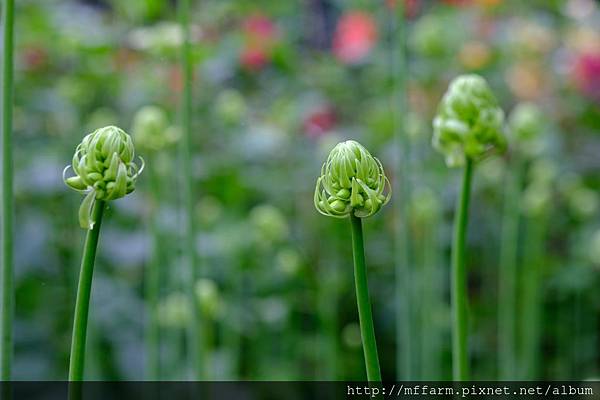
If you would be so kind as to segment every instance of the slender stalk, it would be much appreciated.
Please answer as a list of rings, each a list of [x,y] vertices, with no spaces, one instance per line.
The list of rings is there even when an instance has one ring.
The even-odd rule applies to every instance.
[[[521,188],[521,175],[522,167],[518,162],[513,169],[507,169],[502,227],[498,279],[498,368],[500,380],[516,380],[516,320],[517,306],[516,302],[517,294],[516,284],[517,268],[517,256],[519,221],[519,207]]]
[[[437,237],[438,215],[423,222],[423,237],[420,248],[423,266],[422,277],[421,281],[422,285],[421,336],[421,368],[420,379],[431,380],[438,380],[442,378],[440,373],[441,357],[440,346],[441,328],[438,320],[435,315],[443,303],[441,279],[442,274],[439,270],[440,265],[439,260],[440,247]]]
[[[410,154],[409,141],[405,133],[404,124],[404,117],[407,113],[406,90],[406,78],[407,74],[406,59],[406,43],[404,5],[404,1],[396,1],[394,12],[389,13],[391,37],[391,46],[390,53],[391,57],[392,99],[394,122],[394,145],[396,152],[396,166],[394,176],[394,187],[398,196],[394,202],[395,216],[394,220],[395,276],[396,287],[395,291],[396,313],[396,330],[398,337],[398,343],[396,347],[396,373],[397,379],[408,380],[414,378],[413,334],[411,320],[411,294],[410,245],[407,220],[408,213],[407,209],[410,197],[410,187],[408,179],[411,175],[408,154]]]
[[[197,260],[195,246],[194,200],[192,168],[192,74],[192,66],[189,17],[191,11],[190,0],[180,0],[179,5],[179,20],[182,28],[184,40],[181,49],[181,65],[183,78],[182,115],[183,138],[181,147],[184,179],[183,188],[183,199],[186,222],[185,226],[184,253],[188,268],[185,281],[186,290],[192,309],[192,319],[188,331],[188,351],[191,370],[196,379],[201,379],[204,375],[202,366],[204,354],[200,328],[200,311],[197,305],[194,287],[198,276],[196,268]]]
[[[231,256],[227,259],[228,268],[231,272],[231,279],[229,279],[229,300],[233,306],[232,310],[228,315],[227,321],[229,324],[224,323],[222,333],[222,346],[230,352],[230,369],[228,379],[233,380],[240,379],[240,356],[242,344],[242,336],[244,319],[241,310],[243,302],[242,298],[243,288],[243,275],[244,269],[241,265],[240,259],[243,259],[243,255],[237,252],[232,252]]]
[[[330,271],[322,278],[317,281],[318,289],[317,309],[319,322],[323,330],[323,335],[319,343],[319,349],[321,360],[317,373],[317,379],[330,380],[335,380],[337,376],[337,323],[336,302],[337,296],[336,277],[335,275],[337,267],[334,262],[323,263],[330,266]]]
[[[452,252],[451,296],[452,304],[452,319],[453,323],[452,338],[453,370],[453,380],[458,381],[469,380],[468,345],[467,294],[466,251],[466,238],[468,222],[468,214],[473,167],[472,159],[467,159],[464,171],[462,189],[455,216]]]
[[[584,331],[581,320],[583,304],[582,291],[578,290],[574,293],[572,306],[573,312],[573,331],[572,344],[573,342],[572,350],[573,350],[571,359],[572,361],[572,368],[573,372],[572,374],[576,379],[582,377],[582,373],[585,369],[582,362],[585,357],[583,357],[582,344],[584,341]],[[585,352],[592,352],[591,346],[586,346]]]
[[[2,226],[2,297],[1,310],[2,316],[0,330],[1,334],[0,347],[0,380],[5,381],[11,379],[11,371],[13,351],[13,338],[12,325],[14,310],[14,300],[13,241],[13,220],[14,216],[13,193],[13,166],[12,143],[13,84],[14,18],[14,0],[5,0],[2,12],[3,20],[3,44],[4,54],[3,58],[2,115],[2,214],[0,219]]]
[[[366,270],[363,239],[362,224],[361,219],[351,214],[352,243],[354,262],[355,283],[360,327],[360,328],[366,367],[367,377],[369,382],[381,382],[381,376],[373,322],[370,299],[368,289],[367,274]]]
[[[540,288],[542,260],[544,252],[544,248],[546,225],[546,217],[539,215],[527,219],[526,240],[527,245],[525,248],[523,268],[522,299],[521,341],[522,357],[521,361],[522,371],[521,379],[537,379],[539,367],[540,337],[540,326],[542,313]]]
[[[161,186],[160,182],[159,175],[152,167],[148,172],[150,176],[151,190],[154,198],[150,226],[152,241],[152,250],[151,259],[149,263],[146,278],[146,296],[148,304],[147,314],[148,320],[148,324],[146,337],[147,365],[147,378],[151,380],[156,380],[160,379],[160,331],[158,317],[158,306],[160,286],[160,277],[161,273],[160,268],[161,263],[160,256],[161,241],[160,232],[158,225],[158,209],[159,195]]]
[[[82,258],[75,309],[69,371],[69,381],[83,381],[84,371],[85,351],[89,306],[92,284],[93,272],[95,259],[105,202],[100,200],[96,200],[92,213],[95,223],[92,229],[87,231]]]

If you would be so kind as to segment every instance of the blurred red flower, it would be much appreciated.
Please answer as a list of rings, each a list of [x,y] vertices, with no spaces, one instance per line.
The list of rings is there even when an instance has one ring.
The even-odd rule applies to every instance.
[[[333,40],[333,54],[342,62],[348,64],[352,64],[360,62],[369,54],[377,39],[377,28],[374,19],[370,14],[359,11],[351,11],[342,16],[338,22]]]
[[[576,85],[580,91],[595,101],[600,102],[600,53],[584,53],[578,56],[574,64],[573,73],[573,78]]]
[[[471,4],[472,2],[472,0],[442,0],[443,3],[454,6],[466,6]]]
[[[256,71],[260,70],[266,66],[270,59],[269,55],[268,55],[263,48],[259,47],[246,46],[242,51],[240,55],[240,61],[243,66],[247,69],[251,71]]]
[[[172,66],[167,70],[168,76],[168,83],[171,91],[177,94],[182,92],[183,88],[183,75],[179,66]]]
[[[25,48],[22,53],[22,58],[24,65],[27,70],[39,70],[45,67],[48,61],[48,54],[45,48],[41,46],[37,45],[32,45]]]
[[[259,14],[255,14],[248,17],[243,23],[243,29],[246,35],[261,39],[269,39],[275,36],[276,32],[276,28],[274,23],[267,17],[263,15]]]
[[[421,0],[404,0],[404,14],[407,18],[411,18],[415,17],[418,13],[421,7]],[[386,0],[387,7],[391,10],[395,9],[397,4],[399,0]]]
[[[497,6],[501,4],[499,3],[502,3],[502,0],[477,0],[477,3],[482,6],[492,8]]]
[[[114,53],[113,58],[114,63],[117,70],[122,71],[132,71],[134,70],[139,59],[139,57],[137,53],[125,47],[121,47]]]
[[[246,18],[242,24],[242,29],[244,37],[244,44],[240,54],[240,62],[243,67],[251,71],[257,71],[265,67],[269,62],[271,58],[272,49],[276,41],[277,35],[277,29],[275,24],[266,16],[259,14],[255,14]]]
[[[337,120],[334,110],[329,106],[324,106],[315,110],[308,115],[304,121],[303,125],[303,129],[306,135],[311,138],[317,138],[326,134],[332,130],[336,124]]]
[[[492,8],[498,6],[503,0],[442,0],[443,3],[453,6],[463,6],[477,5],[485,7]]]

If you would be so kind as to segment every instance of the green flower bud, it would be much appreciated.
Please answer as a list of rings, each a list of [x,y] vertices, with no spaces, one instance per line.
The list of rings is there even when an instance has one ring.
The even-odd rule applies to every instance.
[[[579,187],[568,195],[568,204],[571,210],[576,217],[582,220],[592,217],[598,211],[600,204],[598,197],[595,191],[586,187]]]
[[[441,57],[447,54],[453,50],[455,40],[450,41],[452,45],[448,43],[449,39],[448,30],[444,28],[448,26],[448,22],[455,22],[441,16],[429,14],[424,16],[416,21],[413,32],[412,39],[410,43],[415,52],[426,57]],[[450,39],[455,39],[453,34]]]
[[[548,158],[542,158],[534,161],[531,166],[528,174],[529,178],[532,182],[536,182],[543,183],[549,185],[554,182],[559,172],[558,167],[554,161]]]
[[[289,276],[295,275],[299,270],[301,266],[301,256],[294,248],[287,247],[278,251],[275,257],[275,263],[280,271],[284,273]]]
[[[198,218],[202,225],[207,226],[212,226],[216,224],[221,218],[223,214],[224,210],[223,204],[217,198],[210,196],[203,196],[199,201],[196,207],[196,214]]]
[[[538,106],[532,103],[519,103],[512,112],[509,119],[510,132],[511,138],[517,148],[517,150],[527,155],[534,156],[540,153],[543,149],[543,144],[539,139],[544,128],[543,115]]]
[[[477,75],[471,74],[457,77],[452,81],[439,106],[438,113],[433,122],[434,133],[432,142],[435,149],[445,156],[447,166],[452,167],[464,165],[467,158],[475,160],[481,159],[493,151],[504,151],[506,143],[503,133],[503,127],[504,115],[485,79]]]
[[[69,187],[86,195],[79,209],[79,219],[81,227],[85,229],[92,229],[94,224],[91,214],[93,206],[96,200],[110,201],[120,198],[134,191],[137,178],[144,168],[144,162],[140,157],[141,167],[134,163],[135,154],[132,140],[130,136],[118,127],[112,126],[107,126],[87,135],[77,147],[72,162],[72,166],[67,166],[63,172],[63,180]],[[66,173],[70,167],[76,176],[65,178]]]
[[[322,167],[321,175],[317,180],[314,198],[315,207],[323,215],[340,218],[348,217],[351,213],[358,217],[368,217],[379,211],[389,200],[391,196],[391,190],[388,178],[385,175],[381,162],[370,154],[362,145],[355,141],[349,140],[337,144],[331,152]]]
[[[289,234],[289,226],[285,216],[278,208],[268,204],[264,204],[254,207],[250,212],[250,222],[257,236],[258,243],[262,246],[269,246],[279,241],[285,240]]]
[[[513,135],[515,139],[525,141],[530,140],[538,136],[543,128],[543,116],[541,111],[537,105],[533,103],[524,102],[517,105],[512,112],[509,119],[509,124]]]
[[[503,180],[505,175],[506,169],[506,162],[504,158],[500,157],[496,157],[492,156],[484,161],[478,167],[478,172],[479,178],[482,184],[486,187],[497,187],[503,184]]]
[[[203,314],[213,318],[219,314],[222,308],[222,305],[218,287],[213,280],[207,279],[199,279],[195,285],[195,293],[199,307],[202,310]]]
[[[183,41],[183,33],[181,28],[178,24],[171,22],[161,22],[152,26],[146,26],[135,29],[129,34],[128,41],[131,46],[135,49],[145,51],[162,56],[175,54]]]
[[[162,326],[179,328],[188,324],[192,316],[192,309],[188,298],[184,293],[175,292],[170,294],[158,304],[158,311],[159,321]]]
[[[427,187],[419,187],[413,191],[410,205],[411,213],[418,222],[421,223],[425,221],[431,221],[438,216],[441,211],[441,205],[434,191]]]
[[[215,110],[220,119],[226,123],[232,125],[240,124],[247,112],[247,107],[245,99],[240,92],[232,89],[228,89],[221,92],[216,99]]]
[[[169,131],[169,122],[165,111],[158,107],[154,106],[144,106],[134,116],[132,127],[132,134],[136,141],[137,145],[146,150],[153,151],[159,150],[174,142],[175,139]]]
[[[527,186],[523,193],[522,208],[523,213],[530,217],[534,217],[542,215],[550,209],[552,201],[552,192],[550,187],[547,183],[536,181]]]
[[[558,180],[558,189],[565,199],[570,212],[578,219],[583,220],[592,216],[597,212],[600,207],[600,201],[595,191],[587,187],[579,174],[573,173],[566,173]]]

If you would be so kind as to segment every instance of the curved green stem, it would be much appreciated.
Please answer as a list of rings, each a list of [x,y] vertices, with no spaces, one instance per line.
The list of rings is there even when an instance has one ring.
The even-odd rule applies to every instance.
[[[13,96],[13,72],[14,16],[14,0],[5,0],[3,10],[3,47],[4,51],[3,64],[2,112],[2,214],[0,219],[2,226],[2,290],[1,311],[2,315],[0,330],[1,334],[0,347],[0,380],[11,380],[11,369],[13,350],[13,340],[12,323],[14,311],[13,262],[13,217],[14,213],[13,196],[13,167],[12,144],[12,118]]]
[[[464,171],[462,189],[455,216],[452,252],[451,294],[452,304],[452,327],[453,380],[464,381],[469,379],[468,351],[467,347],[468,339],[467,300],[467,280],[465,256],[466,252],[466,237],[468,222],[468,214],[473,167],[472,159],[467,159]]]
[[[105,202],[101,200],[96,200],[92,213],[93,219],[95,222],[93,229],[87,231],[82,258],[75,309],[69,369],[69,381],[79,381],[83,380],[84,371],[85,351],[89,306],[91,291],[94,265]]]
[[[517,163],[513,170],[507,170],[501,238],[498,278],[498,364],[500,380],[512,380],[517,379],[516,372],[516,320],[517,306],[516,302],[517,258],[518,233],[519,229],[519,204],[521,189],[521,164]]]
[[[363,239],[362,224],[361,219],[351,214],[352,241],[354,264],[355,284],[360,326],[361,335],[366,366],[367,378],[369,382],[381,382],[381,376],[374,329],[371,306],[368,289],[367,274],[366,270]]]
[[[187,334],[188,350],[190,357],[191,370],[196,379],[202,379],[204,372],[202,367],[204,354],[200,328],[201,318],[195,295],[195,285],[198,275],[196,268],[195,229],[194,201],[192,167],[192,77],[193,69],[192,65],[189,18],[191,11],[190,0],[180,0],[179,5],[179,19],[182,29],[184,38],[181,50],[181,65],[184,83],[183,87],[182,108],[183,139],[181,148],[184,178],[183,187],[183,199],[186,222],[186,229],[184,241],[184,254],[188,268],[185,280],[186,292],[193,311],[192,318]]]

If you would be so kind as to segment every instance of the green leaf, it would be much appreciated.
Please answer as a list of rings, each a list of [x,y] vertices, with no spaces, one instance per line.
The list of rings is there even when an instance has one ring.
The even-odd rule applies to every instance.
[[[91,190],[85,197],[80,206],[79,211],[79,219],[80,225],[83,229],[87,229],[89,230],[93,229],[93,225],[96,222],[92,220],[92,210],[95,202],[95,198],[96,194],[95,190]]]

